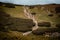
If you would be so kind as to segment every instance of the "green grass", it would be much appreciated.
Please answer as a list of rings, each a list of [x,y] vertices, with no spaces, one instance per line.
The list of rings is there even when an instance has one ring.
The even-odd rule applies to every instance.
[[[41,8],[37,8],[39,7],[32,9],[31,8],[31,12],[35,12],[36,13],[35,17],[38,22],[43,22],[43,21],[47,22],[51,22],[53,28],[54,26],[55,28],[55,24],[59,23],[60,21],[59,22],[60,18],[54,13],[51,13],[55,16],[50,17],[49,15],[48,17],[49,13],[47,12],[47,8],[44,9],[46,10],[41,10]],[[53,10],[54,12],[54,8],[49,8],[48,6],[49,10]]]
[[[31,35],[23,36],[21,32],[11,31],[9,33],[5,32],[0,32],[0,39],[2,40],[2,39],[7,37],[7,40],[46,40],[50,40],[50,38],[39,35],[29,34]],[[47,10],[43,10],[36,8],[32,9],[31,8],[31,12],[35,12],[36,13],[35,17],[38,22],[45,21],[51,22],[53,27],[54,26],[56,22],[57,24],[60,20],[60,18],[56,19],[58,18],[54,16],[55,17],[49,17],[47,12],[45,11]],[[4,11],[12,16],[12,17],[21,18],[27,19],[28,18],[24,16],[23,7],[21,6],[16,6],[16,8],[11,8],[1,7],[0,8],[3,8]],[[53,26],[53,24],[54,24],[54,25]],[[12,38],[13,39],[11,39],[11,38]],[[18,39],[16,39],[16,38],[17,38]],[[53,40],[54,40],[54,39],[53,38]]]
[[[6,13],[11,15],[12,17],[23,18],[27,18],[24,16],[23,7],[21,6],[16,6],[15,8],[11,8],[3,7],[2,8]]]

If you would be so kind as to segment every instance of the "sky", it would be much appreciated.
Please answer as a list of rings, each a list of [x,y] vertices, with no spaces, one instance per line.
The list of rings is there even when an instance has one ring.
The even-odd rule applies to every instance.
[[[21,5],[34,5],[41,4],[39,5],[49,4],[53,3],[60,4],[60,0],[0,0],[0,2],[9,3],[11,3]]]

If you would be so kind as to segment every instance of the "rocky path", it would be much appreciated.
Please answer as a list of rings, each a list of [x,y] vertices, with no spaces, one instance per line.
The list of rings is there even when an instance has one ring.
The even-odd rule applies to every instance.
[[[23,9],[24,7],[24,12],[25,16],[29,18],[30,19],[32,19],[35,24],[35,25],[32,29],[32,31],[30,31],[23,33],[23,35],[27,35],[31,33],[33,31],[37,29],[38,29],[38,25],[37,21],[34,16],[34,15],[31,14],[29,8],[24,6]]]

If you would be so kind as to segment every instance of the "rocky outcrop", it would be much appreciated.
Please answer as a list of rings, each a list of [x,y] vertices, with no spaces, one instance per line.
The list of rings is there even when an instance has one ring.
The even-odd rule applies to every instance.
[[[51,25],[51,23],[49,22],[40,22],[39,21],[38,26],[43,27],[50,27]]]
[[[56,27],[60,28],[60,24],[56,24]]]
[[[8,14],[7,14],[4,12],[0,12],[0,31],[3,30],[3,32],[5,28],[7,30],[8,29],[14,31],[19,31],[23,32],[32,30],[32,28],[35,24],[34,25],[33,20],[29,19],[16,18],[12,17]]]
[[[50,33],[48,32],[52,33],[56,32],[60,32],[59,28],[40,28],[32,32],[33,34],[38,35],[42,35],[46,33]]]

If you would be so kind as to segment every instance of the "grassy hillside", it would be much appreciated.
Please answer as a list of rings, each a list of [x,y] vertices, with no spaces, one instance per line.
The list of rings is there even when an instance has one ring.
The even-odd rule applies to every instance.
[[[51,27],[55,27],[56,23],[60,23],[59,21],[60,21],[60,18],[55,14],[55,12],[52,13],[53,14],[53,16],[48,16],[49,14],[51,14],[51,12],[47,12],[48,9],[49,11],[54,11],[54,6],[52,7],[51,6],[43,6],[42,8],[41,6],[37,6],[31,9],[28,9],[31,10],[31,13],[36,13],[35,17],[38,22],[50,22],[51,23]],[[22,35],[22,32],[12,31],[10,29],[9,32],[3,32],[3,31],[0,31],[0,38],[1,40],[59,40],[57,38],[56,39],[55,38],[53,39],[53,38],[45,37],[41,35],[35,35],[31,33],[30,35],[24,36]],[[7,7],[2,7],[0,6],[0,8],[3,8],[0,10],[1,12],[2,10],[11,16],[12,18],[11,20],[14,20],[12,21],[13,23],[12,25],[15,25],[14,27],[16,26],[16,29],[18,24],[20,25],[19,27],[20,27],[20,28],[17,29],[20,30],[22,24],[19,24],[19,20],[18,23],[15,25],[16,22],[16,19],[15,18],[22,18],[23,20],[21,20],[19,19],[20,20],[20,23],[23,23],[24,25],[22,26],[22,30],[27,29],[29,30],[28,28],[30,28],[31,25],[31,23],[27,22],[28,23],[28,25],[24,24],[24,22],[22,22],[24,20],[26,22],[24,19],[28,20],[28,18],[24,15],[24,12],[23,12],[23,6],[15,6],[15,8],[7,8]],[[25,27],[25,25],[28,26],[28,28]],[[30,24],[30,26],[28,26]],[[13,26],[11,27],[12,28]],[[15,21],[14,21],[15,20]],[[14,28],[13,29],[14,29]]]
[[[56,13],[55,9],[56,7],[60,7],[60,6],[56,5],[57,6],[51,5],[48,5],[44,6],[36,6],[32,9],[30,9],[31,11],[31,13],[36,13],[35,17],[38,22],[50,22],[52,25],[52,27],[56,27],[54,25],[60,22],[59,19],[60,21],[60,19]],[[53,16],[48,16],[51,15]]]
[[[15,8],[11,8],[3,7],[0,8],[4,8],[3,9],[6,13],[11,15],[12,17],[23,18],[27,18],[24,16],[23,7],[21,6],[15,6]]]

